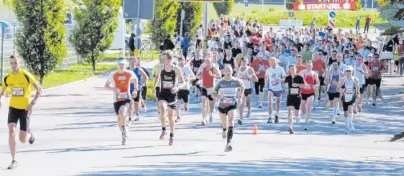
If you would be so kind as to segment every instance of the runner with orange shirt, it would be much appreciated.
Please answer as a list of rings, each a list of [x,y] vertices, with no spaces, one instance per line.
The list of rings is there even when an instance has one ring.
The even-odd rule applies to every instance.
[[[126,69],[126,60],[123,58],[119,58],[116,62],[118,67],[117,71],[112,72],[108,78],[106,82],[104,87],[108,90],[113,91],[114,101],[114,108],[115,112],[118,117],[118,126],[122,134],[122,145],[125,145],[127,140],[128,135],[128,131],[125,124],[126,116],[130,107],[129,107],[131,103],[132,97],[137,97],[138,89],[138,82],[137,77],[134,72]],[[131,95],[130,91],[130,84],[133,84],[134,89]]]
[[[297,58],[296,67],[295,65],[296,69],[296,74],[299,74],[301,71],[306,69],[306,67],[303,63],[303,59],[301,55],[298,55]]]

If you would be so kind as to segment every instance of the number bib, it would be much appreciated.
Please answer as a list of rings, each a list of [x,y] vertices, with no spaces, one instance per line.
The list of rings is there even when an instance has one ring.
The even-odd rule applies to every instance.
[[[126,91],[125,93],[118,93],[117,98],[120,99],[129,99],[129,95]]]
[[[379,71],[379,67],[373,67],[373,69],[372,70],[376,72]]]
[[[348,102],[352,100],[353,96],[354,93],[352,88],[346,88],[345,91],[345,96],[344,94],[345,99],[344,97],[345,102]]]
[[[24,96],[24,89],[22,88],[12,88],[12,96]]]
[[[232,98],[227,98],[225,97],[222,101],[224,105],[225,105],[229,106],[234,104],[234,99]]]
[[[290,88],[290,94],[293,95],[298,95],[299,93],[299,88]]]
[[[170,89],[174,86],[173,83],[174,82],[168,81],[164,81],[162,82],[163,84],[163,88],[166,89]]]

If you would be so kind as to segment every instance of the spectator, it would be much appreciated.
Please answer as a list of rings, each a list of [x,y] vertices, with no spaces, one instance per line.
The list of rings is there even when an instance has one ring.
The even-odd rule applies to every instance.
[[[136,37],[134,33],[132,33],[129,39],[129,43],[128,43],[130,51],[130,56],[134,56],[134,50],[136,49],[135,46],[135,37]]]

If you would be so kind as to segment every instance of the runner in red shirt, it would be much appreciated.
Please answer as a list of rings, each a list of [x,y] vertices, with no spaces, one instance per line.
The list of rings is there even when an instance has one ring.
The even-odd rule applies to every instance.
[[[265,85],[265,72],[266,70],[269,66],[268,61],[263,58],[256,57],[253,61],[252,60],[251,66],[254,70],[258,78],[258,82],[255,82],[255,92],[258,97],[259,95],[259,102],[260,100],[259,108],[262,108],[262,103],[264,99],[264,94],[263,89]]]
[[[369,62],[369,74],[368,85],[371,86],[370,89],[370,91],[372,94],[373,101],[372,105],[375,106],[376,106],[376,99],[380,94],[380,88],[381,84],[382,74],[384,72],[385,68],[384,64],[379,60],[379,54],[374,54],[373,60]]]
[[[308,130],[307,125],[311,116],[312,106],[314,101],[315,95],[316,90],[317,92],[317,87],[319,87],[320,83],[317,73],[312,70],[313,66],[313,62],[309,60],[309,61],[306,62],[306,67],[308,68],[304,70],[299,73],[303,78],[307,86],[303,88],[301,88],[301,96],[302,98],[300,106],[301,111],[306,113],[306,117],[305,126],[304,130]]]

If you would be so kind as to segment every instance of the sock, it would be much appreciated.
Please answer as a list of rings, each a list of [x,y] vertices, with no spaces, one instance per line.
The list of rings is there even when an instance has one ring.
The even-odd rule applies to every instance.
[[[172,133],[170,133],[170,138],[173,138],[174,136],[174,134]]]
[[[165,131],[166,129],[166,127],[162,127],[162,130]]]
[[[227,142],[228,144],[232,142],[231,141],[233,136],[233,127],[229,127],[229,129],[227,133]]]

